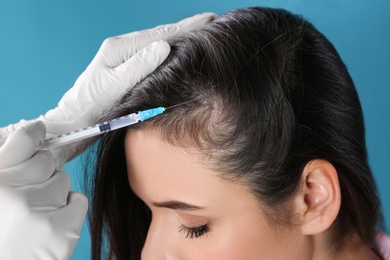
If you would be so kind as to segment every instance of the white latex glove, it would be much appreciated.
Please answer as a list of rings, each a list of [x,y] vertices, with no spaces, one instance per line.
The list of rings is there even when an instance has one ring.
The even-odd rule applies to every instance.
[[[88,206],[88,201],[83,194],[73,192],[69,193],[70,183],[68,175],[61,171],[57,171],[54,158],[50,151],[36,151],[36,147],[44,140],[46,131],[43,123],[38,121],[27,125],[23,128],[18,129],[12,133],[0,149],[0,259],[10,260],[17,259],[35,259],[39,260],[52,259],[69,259],[77,242]]]
[[[55,109],[49,111],[38,119],[46,124],[48,136],[58,135],[82,128],[95,123],[104,110],[108,109],[126,92],[155,69],[169,55],[170,47],[165,41],[200,27],[214,19],[215,15],[211,13],[204,13],[183,20],[174,24],[162,25],[152,29],[122,35],[106,39],[91,63],[77,80],[74,85],[62,98]],[[57,161],[58,166],[76,156],[77,148],[73,145],[52,151]],[[0,129],[0,146],[9,134],[19,125],[23,125],[27,122],[23,120],[16,124]]]

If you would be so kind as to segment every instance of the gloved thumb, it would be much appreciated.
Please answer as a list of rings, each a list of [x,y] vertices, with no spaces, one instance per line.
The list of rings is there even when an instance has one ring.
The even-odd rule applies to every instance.
[[[17,165],[27,160],[32,157],[35,153],[40,143],[44,141],[46,133],[46,128],[43,122],[39,121],[36,121],[22,127],[20,127],[10,134],[3,145],[0,148],[0,169],[4,169],[13,166]]]

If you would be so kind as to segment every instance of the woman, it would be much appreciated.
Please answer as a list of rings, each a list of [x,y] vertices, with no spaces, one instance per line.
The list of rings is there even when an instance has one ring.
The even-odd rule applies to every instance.
[[[106,253],[119,259],[260,259],[382,259],[381,251],[376,242],[376,232],[381,220],[380,206],[374,181],[368,165],[362,111],[352,79],[332,44],[307,21],[284,10],[261,8],[247,8],[226,13],[204,27],[172,41],[170,55],[159,68],[123,97],[117,105],[102,120],[114,118],[137,111],[159,106],[168,108],[165,113],[135,126],[105,135],[98,143],[95,174],[90,176],[92,209],[90,216],[93,258],[98,259]]]

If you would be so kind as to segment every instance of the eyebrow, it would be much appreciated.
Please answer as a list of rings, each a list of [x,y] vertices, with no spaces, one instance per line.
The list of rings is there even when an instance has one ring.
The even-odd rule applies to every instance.
[[[161,208],[167,208],[175,210],[192,211],[206,209],[203,207],[194,205],[179,201],[166,201],[162,202],[157,202],[151,203],[155,206]]]

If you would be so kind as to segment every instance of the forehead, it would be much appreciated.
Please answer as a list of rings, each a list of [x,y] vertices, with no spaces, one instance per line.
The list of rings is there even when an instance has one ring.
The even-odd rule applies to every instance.
[[[125,143],[126,158],[129,182],[131,187],[137,195],[147,203],[153,201],[177,200],[190,202],[193,204],[203,206],[210,206],[222,208],[229,202],[229,206],[236,202],[240,208],[254,204],[258,207],[257,201],[254,198],[243,186],[234,182],[221,178],[219,173],[213,171],[202,165],[199,159],[180,148],[172,146],[158,138],[157,134],[149,131],[136,130],[138,131],[129,131],[126,136]]]

